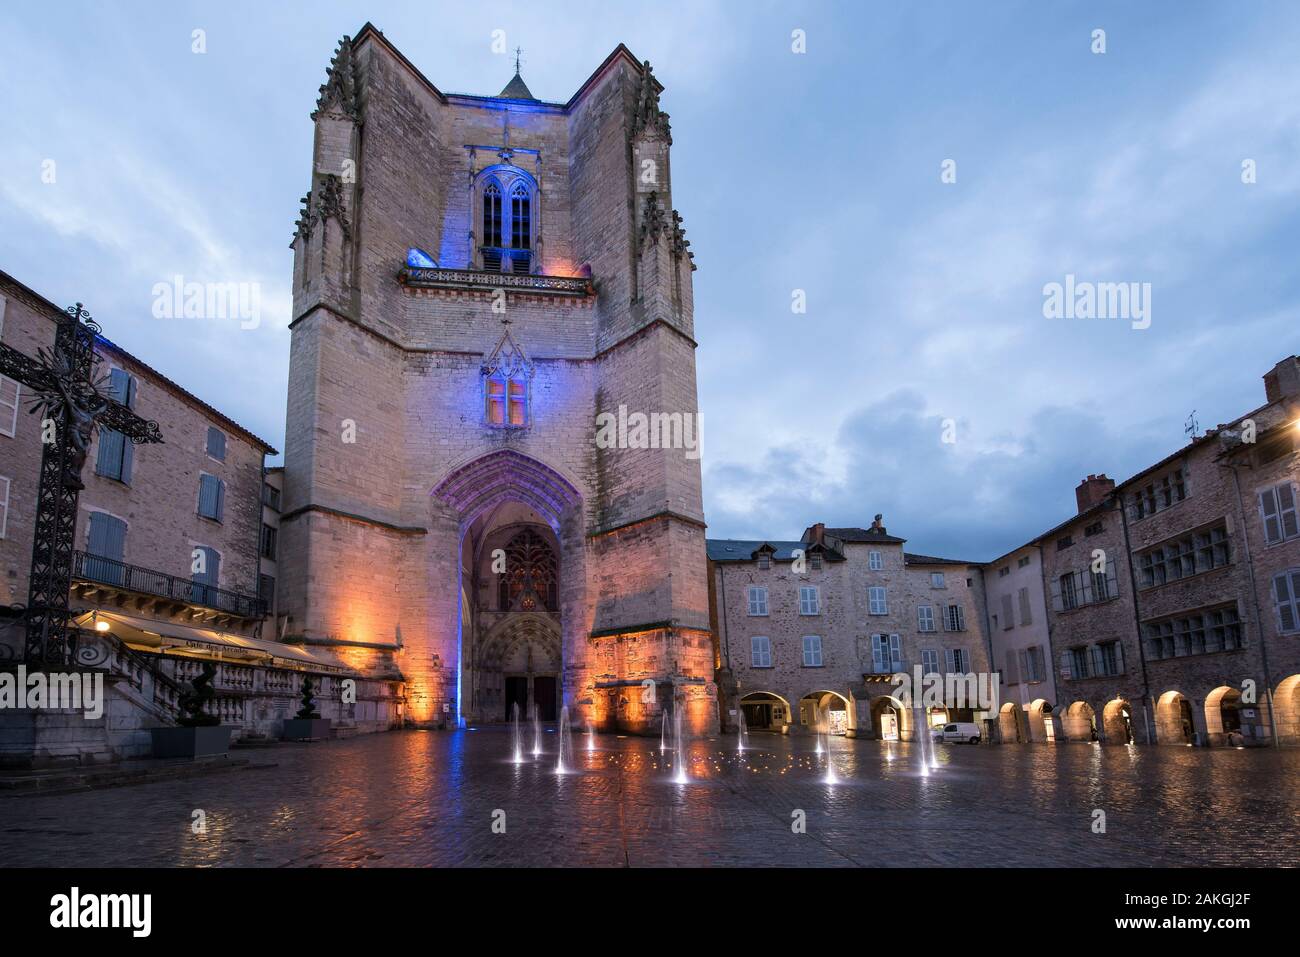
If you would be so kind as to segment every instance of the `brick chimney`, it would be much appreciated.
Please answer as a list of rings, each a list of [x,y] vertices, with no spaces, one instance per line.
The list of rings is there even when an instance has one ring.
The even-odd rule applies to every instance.
[[[820,544],[824,545],[825,529],[825,524],[819,522],[807,528],[803,535],[802,541],[808,544]]]
[[[1271,403],[1290,396],[1300,396],[1300,358],[1292,356],[1277,363],[1274,368],[1263,376],[1265,385],[1266,401]]]
[[[883,515],[878,513],[874,517],[873,524],[872,522],[871,530],[885,535],[885,528],[883,524]]]
[[[1115,489],[1115,482],[1103,473],[1096,475],[1089,474],[1076,488],[1076,500],[1079,514],[1081,514],[1096,505]]]

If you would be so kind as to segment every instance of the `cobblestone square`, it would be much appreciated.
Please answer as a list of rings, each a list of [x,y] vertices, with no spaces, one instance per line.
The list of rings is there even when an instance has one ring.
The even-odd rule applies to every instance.
[[[545,733],[542,755],[514,765],[509,731],[487,728],[447,733],[408,731],[254,751],[249,767],[211,775],[80,793],[0,798],[0,861],[5,866],[330,866],[559,866],[566,867],[711,866],[1295,866],[1300,840],[1300,751],[1127,747],[1074,744],[1015,746],[937,745],[938,769],[923,776],[911,746],[835,737],[829,747],[838,783],[826,784],[827,757],[815,753],[815,738],[754,734],[748,752],[737,753],[735,736],[698,740],[689,749],[689,783],[674,783],[673,755],[651,739],[574,735],[574,771],[556,774],[557,735]],[[206,834],[191,831],[196,809],[206,816]],[[1096,810],[1105,812],[1105,833],[1093,833]],[[806,833],[793,829],[800,810],[806,817]]]

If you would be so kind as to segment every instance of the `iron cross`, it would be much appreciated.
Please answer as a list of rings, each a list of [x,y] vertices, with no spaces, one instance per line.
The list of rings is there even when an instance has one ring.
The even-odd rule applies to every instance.
[[[60,319],[53,351],[41,347],[35,359],[0,343],[0,373],[28,387],[34,393],[30,411],[42,415],[42,454],[28,601],[25,658],[30,663],[47,666],[75,666],[76,629],[71,627],[69,601],[79,492],[84,486],[80,477],[96,426],[118,431],[135,444],[163,442],[157,423],[144,419],[105,393],[105,380],[94,375],[99,356],[93,350],[100,328],[78,302]]]

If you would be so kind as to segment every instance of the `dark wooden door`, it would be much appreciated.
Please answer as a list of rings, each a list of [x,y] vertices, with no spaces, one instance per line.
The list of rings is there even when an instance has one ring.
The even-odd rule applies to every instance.
[[[556,698],[557,680],[554,676],[538,676],[533,678],[534,695],[540,719],[547,722],[556,720],[557,714]]]
[[[528,717],[528,710],[527,689],[528,681],[527,677],[505,677],[505,720],[512,720],[514,715],[514,706],[518,705],[518,711],[521,721],[526,721]]]

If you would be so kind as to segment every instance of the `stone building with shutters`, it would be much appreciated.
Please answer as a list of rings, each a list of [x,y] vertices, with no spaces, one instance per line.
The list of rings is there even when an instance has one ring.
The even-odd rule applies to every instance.
[[[651,68],[619,45],[567,101],[539,100],[517,72],[497,95],[446,94],[369,24],[339,44],[316,103],[310,185],[294,239],[292,342],[277,598],[288,639],[338,654],[362,670],[398,668],[407,680],[407,722],[442,727],[506,719],[517,709],[551,719],[563,708],[600,729],[657,733],[664,711],[681,708],[698,731],[717,727],[698,445],[691,254],[673,200],[670,127]],[[614,423],[602,441],[602,416]]]
[[[94,762],[149,754],[149,728],[175,722],[178,694],[209,660],[217,663],[215,708],[237,736],[278,734],[279,720],[291,712],[305,673],[322,685],[325,711],[345,726],[382,730],[394,723],[401,685],[395,680],[362,681],[356,706],[344,707],[339,692],[342,678],[363,679],[336,656],[278,643],[264,626],[266,608],[258,596],[263,467],[270,445],[102,335],[95,344],[101,388],[160,426],[164,442],[136,447],[111,430],[97,429],[83,469],[73,557],[71,602],[81,634],[76,664],[105,674],[108,711],[98,719],[53,710],[0,712],[0,763]],[[31,397],[24,386],[0,376],[0,668],[13,668],[21,660],[26,639],[21,611],[27,601],[42,446],[42,422],[29,412]],[[52,345],[62,309],[7,274],[0,273],[0,342],[30,356]]]
[[[1293,356],[1281,360],[1264,377],[1266,403],[1234,421],[1209,431],[1118,485],[1104,475],[1088,476],[1077,489],[1078,514],[1017,551],[1039,551],[1058,701],[1047,699],[1066,738],[1114,743],[1236,745],[1300,743],[1300,488],[1300,360]]]
[[[990,680],[983,574],[977,564],[904,551],[905,539],[889,534],[879,515],[870,528],[829,528],[820,523],[807,528],[799,541],[708,540],[711,615],[718,643],[725,726],[734,727],[741,712],[749,729],[789,732],[808,731],[826,714],[831,732],[890,740],[913,740],[918,719],[937,726],[948,721],[987,720],[996,716],[966,702],[944,700],[922,713],[897,696],[895,674],[971,674]]]
[[[1037,544],[1028,544],[988,563],[983,569],[987,599],[987,620],[992,666],[999,675],[1002,701],[999,713],[999,739],[1004,742],[1040,742],[1053,740],[1058,729],[1053,719],[1050,703],[1057,701],[1043,581],[1043,552]]]

